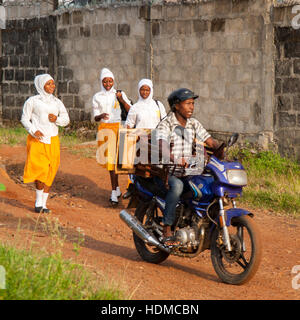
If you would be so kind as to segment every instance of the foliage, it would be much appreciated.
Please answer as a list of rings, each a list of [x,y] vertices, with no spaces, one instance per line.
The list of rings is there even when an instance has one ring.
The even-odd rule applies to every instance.
[[[0,244],[0,263],[5,269],[6,281],[6,289],[0,291],[0,300],[96,300],[115,300],[122,299],[122,293],[117,289],[108,288],[103,284],[95,281],[91,274],[86,271],[83,266],[62,259],[61,253],[52,254],[47,256],[39,254],[35,254],[30,251],[20,250],[6,245]]]
[[[243,163],[248,175],[248,185],[244,190],[242,201],[245,201],[256,207],[264,207],[270,210],[280,213],[285,213],[300,217],[300,166],[296,161],[283,157],[275,151],[259,151],[246,147],[239,150],[236,146],[231,152],[230,157],[236,158]]]

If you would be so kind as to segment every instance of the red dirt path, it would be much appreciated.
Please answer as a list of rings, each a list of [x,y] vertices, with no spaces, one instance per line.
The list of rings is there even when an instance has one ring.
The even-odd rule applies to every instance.
[[[122,200],[118,208],[111,208],[108,202],[110,194],[110,183],[108,173],[97,165],[95,159],[85,158],[69,153],[63,148],[61,155],[61,165],[53,186],[48,205],[54,212],[48,218],[52,221],[57,219],[60,233],[66,236],[62,250],[66,258],[71,258],[78,262],[83,263],[94,272],[106,275],[107,279],[115,279],[132,299],[157,299],[166,300],[205,299],[220,300],[224,299],[285,300],[300,300],[300,290],[292,289],[292,281],[295,274],[290,273],[294,265],[300,265],[300,220],[268,213],[264,210],[253,211],[259,226],[263,242],[263,257],[258,272],[250,282],[241,286],[228,285],[221,282],[215,273],[210,260],[209,251],[204,252],[194,259],[187,259],[171,256],[160,265],[153,265],[142,261],[134,247],[131,231],[119,218],[119,211],[126,207],[127,201]],[[26,156],[26,149],[22,146],[11,147],[0,144],[0,182],[6,185],[7,190],[0,193],[0,238],[13,242],[30,241],[34,231],[36,246],[51,249],[51,238],[43,226],[35,223],[39,216],[33,212],[34,194],[33,185],[25,185],[20,182]],[[84,243],[79,242],[80,249],[76,255],[74,244],[78,238],[78,228],[84,232]],[[120,176],[121,189],[124,193],[127,182],[127,176]]]

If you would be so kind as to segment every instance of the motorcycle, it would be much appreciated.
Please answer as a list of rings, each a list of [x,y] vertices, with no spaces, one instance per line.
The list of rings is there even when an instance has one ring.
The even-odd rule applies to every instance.
[[[261,258],[261,242],[258,228],[254,220],[254,214],[244,209],[236,207],[236,198],[242,195],[243,187],[247,186],[247,174],[242,164],[237,161],[228,161],[220,160],[212,154],[208,158],[202,174],[190,175],[184,179],[185,189],[176,208],[176,220],[172,228],[179,244],[165,246],[163,239],[162,215],[165,205],[164,197],[167,191],[160,187],[154,178],[145,178],[138,176],[132,176],[133,183],[131,197],[139,200],[134,216],[126,210],[120,211],[120,217],[133,231],[133,238],[136,249],[141,258],[148,262],[158,264],[166,260],[169,255],[192,258],[196,257],[205,250],[210,250],[212,263],[216,273],[222,281],[229,284],[240,285],[249,281],[255,274],[259,266]],[[227,149],[233,145],[238,139],[238,134],[233,134],[226,145]]]

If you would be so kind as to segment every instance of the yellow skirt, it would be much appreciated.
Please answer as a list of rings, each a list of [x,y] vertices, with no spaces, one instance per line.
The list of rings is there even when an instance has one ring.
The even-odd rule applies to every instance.
[[[98,127],[98,132],[97,136],[98,146],[96,157],[97,161],[99,165],[105,168],[109,171],[115,170],[116,155],[117,147],[118,134],[120,123],[101,123]]]
[[[52,184],[56,175],[60,162],[60,143],[59,136],[51,137],[51,144],[45,144],[39,141],[35,138],[28,134],[27,141],[27,157],[24,170],[24,174],[23,179],[24,183],[29,183],[38,180],[46,184],[45,185],[50,187]]]

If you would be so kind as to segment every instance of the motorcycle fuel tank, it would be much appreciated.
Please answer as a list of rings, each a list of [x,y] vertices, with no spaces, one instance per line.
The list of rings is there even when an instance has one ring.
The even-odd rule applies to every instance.
[[[189,181],[189,185],[193,192],[195,200],[203,202],[208,202],[213,199],[214,195],[213,188],[212,188],[214,181],[214,180],[213,176],[209,175],[196,175],[198,176],[193,176]]]

